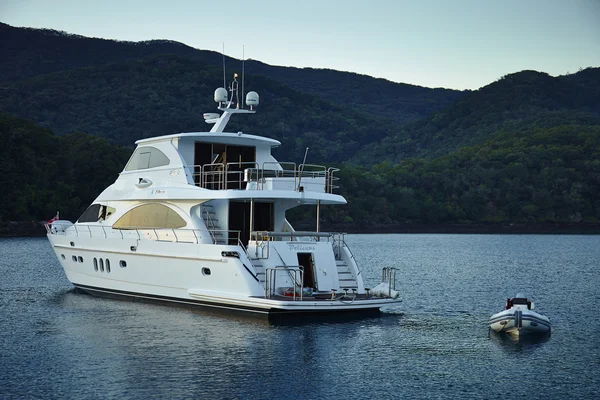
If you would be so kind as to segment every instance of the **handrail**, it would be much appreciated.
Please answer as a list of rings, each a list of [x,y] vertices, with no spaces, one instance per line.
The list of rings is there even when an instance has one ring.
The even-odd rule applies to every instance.
[[[241,168],[247,165],[256,169],[258,169],[258,164],[255,162],[232,162],[226,164],[225,169],[224,180],[226,189],[230,189],[230,183],[237,183],[238,185],[237,189],[242,189],[246,186],[241,184],[245,183],[245,175],[247,168]],[[230,167],[235,167],[233,166],[237,166],[242,169],[238,170],[230,171]],[[230,180],[229,175],[238,176],[238,180]]]
[[[299,296],[299,300],[302,301],[303,297],[303,275],[304,271],[302,266],[276,266],[278,267],[267,268],[265,271],[265,298],[270,298],[275,293],[276,287],[276,283],[277,271],[283,271],[287,272],[292,280],[293,280],[292,295],[293,300],[295,301],[297,297],[296,292],[296,287],[300,287]]]
[[[212,185],[217,184],[217,190],[222,190],[224,187],[224,182],[225,178],[224,174],[225,166],[223,163],[212,163],[208,164],[201,165],[200,178],[200,185],[203,187],[207,187],[209,183]],[[208,183],[208,177],[210,176],[218,178],[215,183],[215,179]]]
[[[252,231],[250,234],[250,239],[257,241],[269,241],[273,239],[280,238],[289,238],[291,241],[295,238],[304,237],[308,237],[317,241],[318,238],[333,238],[334,234],[332,233],[309,231],[280,232],[262,231]]]
[[[263,231],[251,231],[251,237],[268,236],[273,238],[278,237],[304,237],[308,236],[321,237],[332,237],[333,233],[322,232],[310,231],[301,231],[285,232]]]
[[[245,183],[255,183],[254,190],[265,190],[265,184],[268,179],[293,179],[293,187],[295,191],[304,190],[315,185],[322,185],[324,193],[333,193],[333,189],[338,189],[339,185],[333,184],[340,179],[333,175],[340,169],[316,164],[298,164],[291,162],[265,161],[260,166],[257,162],[252,161],[248,162],[212,163],[200,165],[189,165],[183,167],[187,175],[191,177],[195,185],[208,189],[215,190],[235,189],[242,190],[246,189]],[[303,188],[297,186],[302,178]],[[305,180],[309,180],[305,185]]]
[[[392,290],[396,290],[396,271],[399,269],[392,267],[384,267],[382,270],[382,282],[387,283],[388,285],[388,296],[392,298],[391,294]]]
[[[200,229],[170,228],[148,228],[140,227],[128,229],[115,229],[102,226],[90,225],[84,225],[88,230],[78,229],[77,225],[72,225],[72,230],[68,229],[64,231],[53,231],[48,228],[48,234],[57,235],[79,237],[95,237],[108,238],[109,234],[114,235],[123,240],[127,239],[123,232],[136,232],[135,236],[129,238],[137,240],[140,240],[145,237],[151,240],[160,241],[162,237],[163,239],[171,233],[174,240],[171,242],[180,243],[190,243],[201,244],[202,235]],[[224,230],[208,229],[211,239],[212,244],[233,245],[239,245],[247,252],[240,239],[241,231],[237,230]],[[225,234],[224,239],[225,243],[218,243],[216,236],[217,233]],[[148,232],[152,232],[150,236],[144,234]],[[187,231],[191,235],[184,235]],[[235,237],[229,237],[231,233]],[[234,241],[236,244],[229,244]],[[91,229],[93,228],[102,228],[100,229]]]

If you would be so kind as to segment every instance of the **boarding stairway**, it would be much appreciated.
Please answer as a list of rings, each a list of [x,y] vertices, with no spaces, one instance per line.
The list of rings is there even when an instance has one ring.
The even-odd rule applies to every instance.
[[[358,286],[357,277],[349,266],[345,261],[341,260],[336,260],[337,271],[339,280],[340,288],[345,289],[350,289],[350,290],[354,289],[358,290]]]
[[[258,264],[255,262],[259,260],[257,259],[251,259],[251,261],[254,267],[256,275],[260,283],[264,288],[266,278],[264,265]]]
[[[350,290],[354,289],[358,290],[358,285],[356,276],[355,276],[346,262],[340,260],[336,260],[337,269],[339,278],[340,288],[344,289],[345,288]],[[260,283],[264,286],[266,278],[265,269],[263,265],[257,263],[258,259],[252,259],[252,261],[256,275]]]
[[[208,203],[202,204],[202,211],[201,215],[207,228],[211,235],[214,244],[219,244],[224,245],[228,244],[228,239],[225,234],[227,234],[221,228],[216,217],[213,205]]]

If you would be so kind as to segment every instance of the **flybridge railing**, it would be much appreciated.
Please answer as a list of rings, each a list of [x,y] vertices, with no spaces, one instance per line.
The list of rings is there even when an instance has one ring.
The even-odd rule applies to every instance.
[[[206,243],[202,238],[207,236],[200,229],[146,228],[116,229],[115,228],[96,225],[73,225],[60,230],[53,229],[51,224],[46,224],[47,233],[54,235],[70,236],[77,237],[115,239],[135,239],[139,240],[144,239],[150,240],[183,243],[193,243],[197,244]],[[212,244],[230,245],[241,245],[240,234],[240,230],[224,230],[208,229],[209,236]]]
[[[340,186],[336,184],[340,179],[334,175],[340,169],[311,164],[302,164],[298,165],[292,162],[266,162],[261,165],[255,162],[235,162],[231,163],[214,163],[189,166],[185,167],[187,175],[191,176],[196,186],[212,190],[236,189],[241,190],[250,188],[258,190],[271,190],[274,183],[285,181],[287,190],[304,191],[316,185],[325,193],[331,193]]]

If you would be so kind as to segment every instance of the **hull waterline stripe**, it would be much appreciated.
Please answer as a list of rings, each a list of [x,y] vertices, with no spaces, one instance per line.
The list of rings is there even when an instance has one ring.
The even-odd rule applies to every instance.
[[[93,292],[116,296],[144,299],[156,301],[170,302],[189,305],[201,306],[238,311],[258,313],[266,315],[285,314],[326,314],[361,313],[368,313],[379,312],[379,308],[383,305],[375,305],[371,308],[329,309],[283,309],[274,307],[270,308],[261,308],[249,306],[235,305],[190,299],[184,299],[158,295],[154,295],[110,289],[101,288],[73,283],[75,286],[86,292]]]
[[[191,299],[184,299],[158,295],[142,294],[134,292],[100,288],[78,284],[73,284],[78,288],[87,292],[92,292],[109,294],[120,296],[158,301],[171,302],[190,305],[214,307],[214,308],[227,309],[239,311],[246,311],[264,314],[268,314],[269,310],[252,307],[240,306],[233,306]]]

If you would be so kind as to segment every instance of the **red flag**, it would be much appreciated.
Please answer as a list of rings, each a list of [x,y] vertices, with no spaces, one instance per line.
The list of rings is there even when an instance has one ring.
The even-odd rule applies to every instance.
[[[59,218],[58,213],[56,216],[51,219],[47,222],[48,225],[58,220],[59,220]]]

